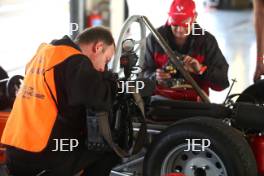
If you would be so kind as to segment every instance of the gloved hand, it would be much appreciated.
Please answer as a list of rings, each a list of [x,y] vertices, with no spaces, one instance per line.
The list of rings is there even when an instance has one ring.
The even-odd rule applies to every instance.
[[[170,78],[171,80],[171,74],[167,72],[165,72],[165,71],[161,69],[157,69],[156,72],[156,80],[158,84],[163,86],[168,87],[167,83]]]

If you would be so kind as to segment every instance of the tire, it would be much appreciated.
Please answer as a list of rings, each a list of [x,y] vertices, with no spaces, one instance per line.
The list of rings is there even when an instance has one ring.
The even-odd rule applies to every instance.
[[[264,91],[263,93],[264,87],[264,80],[259,80],[254,84],[250,86],[243,91],[238,98],[236,102],[247,102],[257,104],[264,104]]]
[[[143,168],[144,176],[163,176],[170,173],[180,172],[186,174],[186,176],[257,176],[257,168],[255,159],[252,150],[243,136],[238,130],[228,126],[219,120],[203,117],[196,117],[177,122],[176,124],[163,131],[152,143],[147,151],[144,161]],[[209,139],[211,143],[210,147],[205,149],[204,152],[183,151],[187,145],[186,139]]]
[[[16,97],[18,91],[21,85],[24,78],[24,77],[20,75],[16,75],[12,77],[7,81],[6,86],[6,97],[8,97],[9,101],[9,102],[11,106],[12,107]]]

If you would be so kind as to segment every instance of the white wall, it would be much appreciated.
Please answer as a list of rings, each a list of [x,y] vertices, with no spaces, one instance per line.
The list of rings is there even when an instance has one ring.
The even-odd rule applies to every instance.
[[[69,0],[14,0],[10,1],[6,0],[0,4],[0,64],[4,69],[8,70],[16,70],[17,67],[22,68],[15,73],[23,74],[25,64],[31,59],[40,43],[44,42],[48,42],[55,38],[59,38],[69,33],[69,8],[68,4]],[[11,71],[10,74],[14,74]]]
[[[128,0],[129,8],[130,15],[145,15],[151,22],[155,27],[157,27],[165,23],[167,18],[167,16],[171,2],[173,1],[171,0]]]

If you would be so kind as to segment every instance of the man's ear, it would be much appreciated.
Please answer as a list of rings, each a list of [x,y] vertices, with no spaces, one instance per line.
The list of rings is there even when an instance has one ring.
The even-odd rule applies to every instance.
[[[93,52],[97,53],[96,54],[104,52],[103,51],[104,43],[101,41],[99,41],[95,43],[93,47]]]

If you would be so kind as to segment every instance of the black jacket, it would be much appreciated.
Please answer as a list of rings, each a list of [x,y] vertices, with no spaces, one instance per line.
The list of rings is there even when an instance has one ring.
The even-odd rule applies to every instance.
[[[52,139],[78,139],[80,144],[78,145],[84,145],[84,141],[86,137],[86,109],[104,111],[109,110],[111,106],[115,89],[114,84],[107,76],[108,74],[96,71],[88,57],[81,55],[73,55],[54,67],[54,77],[56,89],[59,114],[51,133],[47,147],[35,156],[47,155],[49,152],[51,156],[57,152],[50,151],[55,149],[55,141]],[[70,46],[81,51],[80,48],[68,37],[66,36],[59,40],[55,40],[50,43],[53,45],[65,45]],[[30,152],[22,151],[18,149],[13,149],[20,152],[18,153],[25,157],[29,156],[34,157]]]
[[[107,77],[105,73],[99,72],[95,70],[90,60],[86,56],[82,55],[74,55],[55,67],[54,72],[54,76],[58,101],[59,117],[56,122],[52,132],[51,138],[79,138],[85,137],[86,129],[86,109],[99,110],[99,111],[103,110],[108,111],[112,104],[114,92],[114,83]],[[55,40],[50,43],[56,45],[65,45],[73,47],[79,50],[81,49],[75,44],[71,40],[71,39],[66,36],[60,40]]]
[[[208,87],[218,91],[225,89],[229,86],[228,75],[227,76],[228,68],[228,64],[225,59],[221,51],[218,46],[217,42],[214,36],[209,33],[210,32],[205,31],[205,35],[192,35],[191,33],[186,42],[182,48],[176,45],[170,26],[164,25],[157,29],[159,33],[163,36],[169,45],[174,51],[176,50],[182,54],[189,55],[197,59],[199,62],[208,67],[204,74],[200,76],[196,75],[192,75],[199,85],[208,93]],[[149,78],[155,79],[155,72],[157,68],[163,68],[161,67],[167,63],[168,57],[164,51],[158,43],[152,34],[147,37],[146,44],[146,50],[145,59],[143,67],[144,77]],[[196,33],[202,33],[201,29],[199,30],[196,29]],[[196,24],[196,28],[200,27]]]

